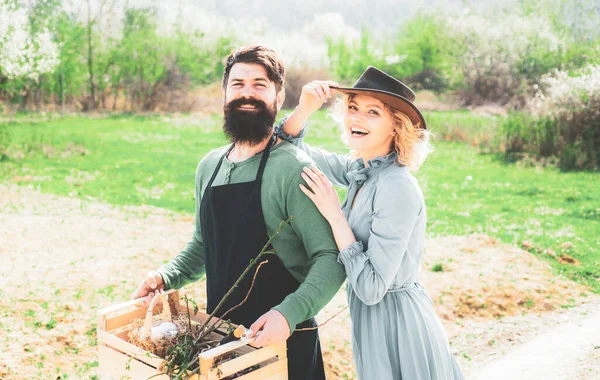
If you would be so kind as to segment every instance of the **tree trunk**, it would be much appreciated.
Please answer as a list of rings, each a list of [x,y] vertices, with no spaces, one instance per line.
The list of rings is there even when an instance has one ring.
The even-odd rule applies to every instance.
[[[116,107],[118,95],[118,88],[117,86],[114,92],[114,99],[112,107],[113,112],[114,111],[116,111]]]
[[[87,0],[88,10],[88,66],[90,77],[90,84],[91,102],[89,106],[91,110],[95,109],[95,89],[94,80],[93,63],[93,59],[92,54],[93,56],[92,41],[92,26],[91,15],[90,0]]]
[[[65,97],[64,79],[63,66],[61,63],[60,68],[60,93],[61,113],[61,117],[63,117],[64,119]]]

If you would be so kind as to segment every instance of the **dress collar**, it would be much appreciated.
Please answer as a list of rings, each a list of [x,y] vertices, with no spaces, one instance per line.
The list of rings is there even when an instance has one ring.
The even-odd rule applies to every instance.
[[[396,152],[392,152],[385,156],[377,157],[368,161],[366,167],[362,158],[360,158],[354,161],[351,167],[353,169],[348,172],[348,177],[352,180],[356,182],[359,187],[368,179],[374,174],[379,172],[383,168],[388,166],[396,161],[398,156]]]

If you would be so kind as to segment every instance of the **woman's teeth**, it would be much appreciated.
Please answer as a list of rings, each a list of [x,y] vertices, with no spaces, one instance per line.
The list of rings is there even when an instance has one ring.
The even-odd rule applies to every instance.
[[[358,128],[351,128],[351,134],[355,136],[364,136],[368,134],[369,132],[365,130]]]

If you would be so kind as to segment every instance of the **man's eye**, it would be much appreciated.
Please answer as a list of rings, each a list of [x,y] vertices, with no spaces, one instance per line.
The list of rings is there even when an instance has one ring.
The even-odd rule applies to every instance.
[[[240,87],[241,85],[241,83],[235,83],[231,85],[233,86],[231,87]]]
[[[261,83],[260,83],[255,86],[260,87],[264,87],[262,88],[266,87],[266,85]]]

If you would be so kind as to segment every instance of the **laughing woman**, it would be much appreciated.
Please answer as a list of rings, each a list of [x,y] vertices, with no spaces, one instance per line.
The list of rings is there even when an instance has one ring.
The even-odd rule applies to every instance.
[[[413,102],[415,95],[407,86],[376,68],[369,67],[352,88],[341,88],[335,82],[316,81],[304,86],[298,107],[278,128],[281,137],[293,143],[310,155],[323,171],[306,169],[303,175],[308,187],[300,185],[303,192],[314,202],[331,226],[340,252],[338,260],[346,267],[348,299],[352,324],[353,355],[359,380],[445,380],[464,379],[453,356],[444,330],[422,286],[417,282],[423,250],[426,221],[426,210],[422,193],[416,179],[409,173],[420,165],[431,148],[424,118]],[[306,121],[335,91],[342,93],[344,135],[353,154],[342,156],[307,145],[302,140]],[[347,197],[341,206],[332,184],[348,187]]]

